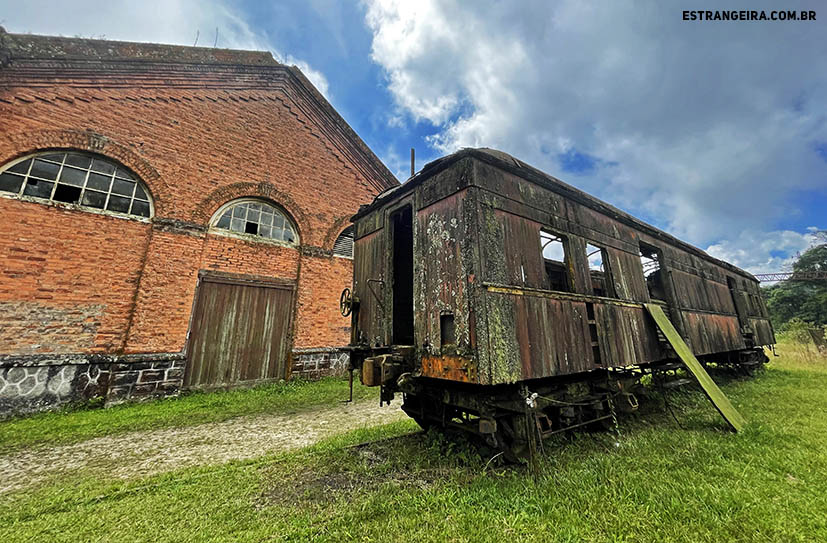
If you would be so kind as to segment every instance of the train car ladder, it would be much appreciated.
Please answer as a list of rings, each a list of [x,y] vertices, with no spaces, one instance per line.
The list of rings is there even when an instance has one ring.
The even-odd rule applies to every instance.
[[[747,422],[734,407],[698,361],[688,346],[681,337],[659,305],[648,303],[644,305],[661,331],[684,364],[696,378],[709,399],[724,418],[736,432],[741,430]]]

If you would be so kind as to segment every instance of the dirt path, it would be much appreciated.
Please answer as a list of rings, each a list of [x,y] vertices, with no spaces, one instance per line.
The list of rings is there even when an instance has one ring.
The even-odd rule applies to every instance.
[[[97,438],[75,444],[29,449],[0,456],[0,494],[25,488],[76,470],[90,471],[108,477],[124,478],[141,477],[191,466],[223,463],[231,460],[254,458],[265,454],[304,447],[325,438],[359,428],[378,425],[406,418],[396,401],[391,406],[380,407],[373,401],[351,404],[341,404],[288,414],[240,417],[225,422],[201,424],[196,426],[136,432],[109,437]]]

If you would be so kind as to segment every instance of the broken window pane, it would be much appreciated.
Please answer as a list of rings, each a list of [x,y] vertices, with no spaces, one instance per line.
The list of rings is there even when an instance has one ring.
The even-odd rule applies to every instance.
[[[661,252],[655,247],[640,242],[640,255],[642,268],[650,298],[654,300],[666,301],[663,276],[663,271],[661,268]]]
[[[295,230],[290,221],[278,208],[265,202],[244,200],[230,205],[221,212],[217,219],[213,219],[213,227],[239,233],[257,236],[263,238],[294,243],[297,238]]]
[[[22,186],[23,195],[67,203],[76,203],[96,209],[106,208],[111,211],[143,217],[150,217],[151,207],[147,193],[133,173],[107,158],[85,153],[71,151],[44,153],[17,163],[0,172],[0,190],[18,193]],[[116,170],[122,179],[116,178],[113,185],[113,175]],[[107,206],[106,201],[110,196],[110,192],[115,194]],[[133,206],[133,191],[136,199]]]
[[[586,249],[586,253],[589,269],[592,291],[595,296],[610,296],[611,288],[611,282],[606,263],[607,254],[605,249],[587,242]]]
[[[78,203],[81,195],[81,188],[74,186],[58,184],[53,196],[54,201],[69,203]]]
[[[568,276],[565,239],[564,237],[541,230],[540,233],[540,242],[546,275],[548,289],[560,291],[570,291],[570,281]]]

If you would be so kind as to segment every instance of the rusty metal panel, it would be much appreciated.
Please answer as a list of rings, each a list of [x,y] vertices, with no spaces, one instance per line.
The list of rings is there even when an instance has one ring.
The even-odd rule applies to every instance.
[[[693,352],[698,355],[742,349],[746,347],[737,317],[733,315],[722,315],[710,313],[704,313],[689,311],[681,311],[683,318],[686,323],[686,335]]]
[[[378,229],[354,241],[354,291],[360,302],[358,317],[358,329],[361,336],[358,340],[373,345],[380,345],[384,343],[385,337],[386,289],[385,280],[386,253],[385,246],[386,229]]]
[[[595,304],[595,320],[602,365],[606,367],[619,367],[652,362],[663,359],[665,355],[660,345],[656,332],[646,318],[646,310],[642,307],[632,307],[609,304]]]
[[[291,320],[293,312],[294,289],[290,286],[269,283],[255,284],[217,279],[203,278],[198,290],[198,297],[194,312],[188,350],[188,362],[184,385],[189,388],[212,388],[286,378],[288,353],[291,343]]]
[[[475,361],[469,358],[455,355],[427,355],[422,357],[422,375],[428,377],[437,378],[469,383],[477,383],[479,379],[477,365]]]
[[[441,316],[451,315],[454,326],[455,343],[449,346],[457,353],[467,356],[473,356],[472,335],[472,309],[469,298],[469,290],[473,284],[473,230],[476,224],[472,216],[473,204],[467,201],[469,191],[463,190],[421,210],[416,214],[414,246],[415,262],[414,295],[415,321],[415,336],[417,345],[425,345],[430,354],[440,354],[446,346],[441,345]]]

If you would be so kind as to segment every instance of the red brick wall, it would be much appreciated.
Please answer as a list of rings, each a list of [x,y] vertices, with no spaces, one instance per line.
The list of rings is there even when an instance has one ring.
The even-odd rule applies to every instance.
[[[122,347],[150,228],[148,223],[0,198],[0,327],[0,354],[26,353],[113,352]]]
[[[301,265],[301,276],[298,294],[298,304],[296,348],[307,348],[321,346],[340,346],[348,344],[350,339],[350,318],[342,317],[338,308],[340,293],[346,287],[351,287],[353,270],[352,260],[338,257],[322,258],[304,256]]]
[[[370,202],[377,191],[293,102],[277,90],[142,89],[138,88],[81,89],[68,87],[14,88],[0,76],[0,164],[22,155],[47,148],[76,148],[98,152],[125,163],[143,178],[154,199],[156,224],[0,198],[0,353],[47,352],[175,352],[183,350],[199,271],[203,269],[298,280],[298,306],[295,324],[296,348],[345,345],[348,341],[347,321],[336,311],[340,290],[351,284],[352,262],[331,256],[307,256],[331,250],[334,239],[360,204]],[[265,197],[285,207],[297,225],[304,250],[203,233],[212,214],[225,202],[244,196]],[[157,221],[190,223],[169,228]]]

